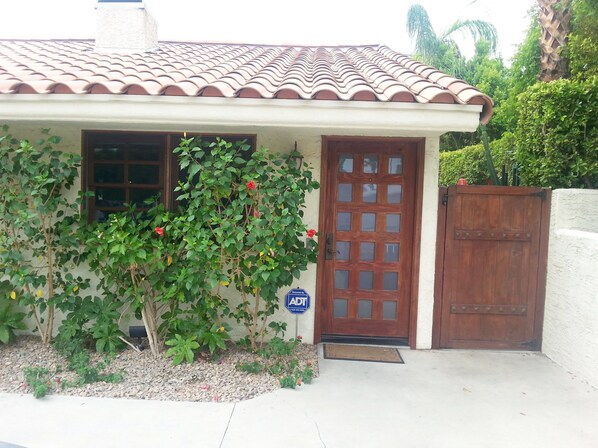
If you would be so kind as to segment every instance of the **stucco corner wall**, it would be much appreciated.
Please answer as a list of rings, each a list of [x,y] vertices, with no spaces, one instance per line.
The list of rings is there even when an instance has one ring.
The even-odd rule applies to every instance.
[[[553,192],[547,272],[546,299],[542,351],[550,358],[574,374],[584,379],[594,386],[598,388],[598,190],[573,190],[557,190]]]
[[[438,204],[439,145],[439,138],[427,138],[425,144],[424,173],[423,186],[421,238],[418,295],[418,305],[416,343],[416,349],[430,349],[432,345],[432,338],[434,295],[435,265],[437,230]]]

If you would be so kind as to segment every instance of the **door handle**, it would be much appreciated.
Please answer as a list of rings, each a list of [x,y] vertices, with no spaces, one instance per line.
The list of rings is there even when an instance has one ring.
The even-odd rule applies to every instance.
[[[326,260],[330,260],[334,259],[333,239],[333,235],[332,233],[328,233],[327,235],[326,233],[325,246],[325,258]]]

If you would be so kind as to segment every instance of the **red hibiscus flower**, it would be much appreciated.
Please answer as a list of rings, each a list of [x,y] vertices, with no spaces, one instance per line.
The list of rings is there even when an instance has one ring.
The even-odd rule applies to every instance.
[[[162,236],[164,235],[164,228],[162,227],[156,227],[155,230],[156,234],[161,237]]]
[[[307,231],[307,236],[308,238],[312,238],[316,235],[317,231],[315,229],[311,229]]]
[[[246,183],[248,190],[255,190],[256,186],[256,183],[254,181],[250,181]]]

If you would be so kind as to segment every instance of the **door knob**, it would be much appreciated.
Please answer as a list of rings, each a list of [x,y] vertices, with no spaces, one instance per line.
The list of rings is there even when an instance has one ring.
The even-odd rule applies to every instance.
[[[333,239],[333,235],[332,233],[328,233],[327,235],[326,233],[325,246],[325,258],[326,260],[330,260],[334,259]]]

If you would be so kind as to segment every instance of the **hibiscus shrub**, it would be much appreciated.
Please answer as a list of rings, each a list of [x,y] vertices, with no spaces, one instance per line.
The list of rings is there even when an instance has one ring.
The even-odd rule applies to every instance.
[[[49,130],[42,130],[44,137],[34,142],[24,139],[17,139],[8,133],[8,127],[4,125],[0,139],[0,182],[2,189],[0,196],[0,280],[10,283],[10,298],[26,309],[33,321],[42,341],[47,344],[52,342],[56,310],[67,312],[73,303],[81,299],[80,294],[88,285],[89,280],[73,274],[82,259],[82,242],[79,237],[78,229],[84,221],[80,214],[80,197],[69,198],[68,192],[78,178],[79,156],[61,151],[55,148],[61,141],[60,137],[49,135]]]
[[[192,138],[183,140],[175,152],[179,157],[181,170],[186,176],[177,189],[181,212],[179,229],[184,236],[187,266],[198,262],[206,266],[206,286],[212,287],[211,296],[222,297],[223,287],[234,287],[240,296],[239,302],[229,305],[227,311],[231,317],[244,326],[249,344],[255,351],[270,329],[277,331],[285,328],[283,324],[270,321],[270,317],[279,309],[280,300],[278,294],[281,288],[290,285],[307,267],[308,263],[317,261],[317,245],[313,239],[316,230],[308,230],[303,221],[306,194],[320,186],[312,178],[312,173],[307,163],[299,167],[293,158],[274,154],[264,148],[251,152],[250,146],[244,143],[232,143],[221,140],[206,142]]]
[[[190,351],[204,347],[212,352],[225,346],[231,328],[223,318],[231,318],[244,325],[250,345],[255,350],[270,329],[285,329],[283,324],[269,321],[279,307],[278,290],[289,285],[317,257],[316,230],[308,230],[302,220],[306,193],[318,187],[308,166],[297,167],[293,159],[273,154],[263,148],[252,153],[248,144],[222,141],[209,142],[184,138],[175,152],[178,156],[182,181],[177,188],[177,206],[175,211],[169,211],[159,204],[145,211],[130,210],[110,215],[108,222],[95,224],[87,242],[89,250],[88,261],[101,280],[99,286],[105,296],[124,301],[124,311],[140,316],[146,329],[152,353],[160,354],[168,344],[170,353],[185,353],[183,359],[190,360]],[[230,303],[223,291],[234,286],[240,299]]]

